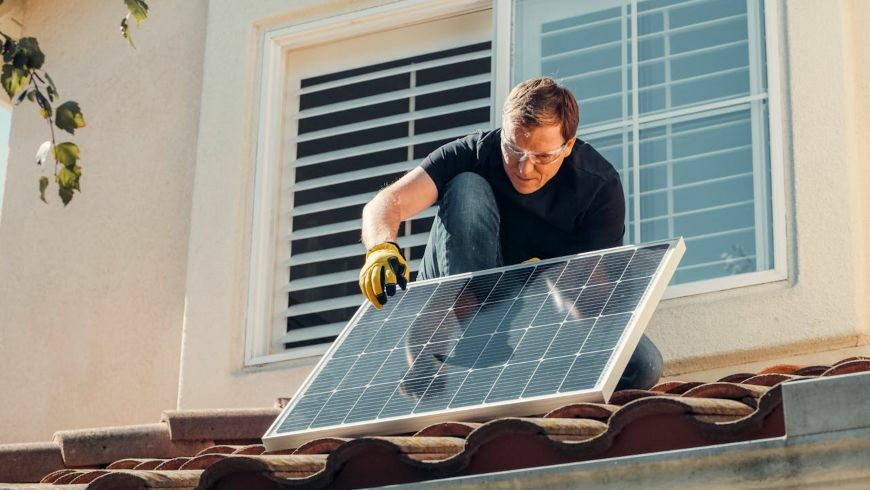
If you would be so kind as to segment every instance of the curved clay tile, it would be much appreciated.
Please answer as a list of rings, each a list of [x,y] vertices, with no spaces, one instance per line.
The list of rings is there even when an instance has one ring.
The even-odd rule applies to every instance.
[[[609,404],[616,405],[624,405],[635,400],[642,398],[654,396],[662,396],[662,394],[646,390],[628,389],[614,392],[609,399]]]
[[[824,372],[821,376],[830,376],[860,372],[870,371],[870,358],[858,358],[845,362],[841,362],[836,364],[828,370]]]
[[[680,381],[670,381],[668,382],[663,382],[656,385],[648,390],[659,393],[668,393],[672,389],[682,386],[686,382]]]
[[[52,472],[46,475],[41,479],[39,483],[49,484],[53,483],[61,477],[69,473],[73,473],[77,470],[71,469],[61,469]]]
[[[607,404],[589,403],[576,403],[560,407],[551,411],[544,416],[546,418],[577,418],[600,419],[604,420],[610,417],[619,407],[616,405]]]
[[[141,460],[142,462],[138,465],[131,469],[135,470],[152,470],[156,468],[168,460],[162,459],[148,459],[146,460]]]
[[[769,415],[781,405],[781,389],[772,387],[762,395],[756,407],[730,399],[659,396],[639,397],[614,411],[606,423],[588,418],[502,418],[485,423],[471,431],[466,438],[417,436],[367,437],[352,440],[336,446],[328,456],[320,455],[318,460],[310,460],[311,455],[271,456],[232,456],[217,462],[205,470],[200,482],[201,489],[214,488],[225,477],[231,475],[239,481],[239,473],[257,474],[308,488],[341,488],[405,483],[445,477],[594,459],[644,452],[693,447],[756,437],[782,435],[782,424],[773,424],[773,428],[762,430]],[[756,392],[751,385],[733,389],[747,395]],[[561,408],[568,412],[572,405]],[[587,410],[596,405],[588,403]]]
[[[95,480],[95,479],[108,473],[111,471],[105,470],[92,470],[80,475],[74,479],[69,482],[70,485],[83,484],[88,484]]]
[[[378,440],[388,442],[393,445],[402,453],[408,456],[418,455],[419,456],[412,458],[419,461],[433,459],[441,460],[452,456],[464,450],[465,448],[465,439],[454,437],[397,436],[399,437],[380,437],[379,436],[362,438],[357,440]]]
[[[350,440],[346,438],[330,437],[324,437],[309,441],[293,451],[292,454],[328,454],[341,445]]]
[[[231,475],[236,476],[247,474],[281,474],[283,478],[300,480],[304,478],[310,480],[323,472],[327,464],[327,456],[323,455],[259,455],[257,456],[232,456],[215,463],[205,470],[199,480],[197,488],[207,489],[216,487],[222,479]]]
[[[265,446],[261,444],[255,444],[253,445],[243,446],[236,450],[233,454],[240,455],[257,455],[265,453]]]
[[[741,400],[748,397],[754,398],[758,398],[768,391],[768,387],[748,384],[741,384],[721,382],[702,384],[683,393],[682,397],[710,398],[716,398],[734,400]]]
[[[666,394],[673,395],[681,395],[690,390],[706,383],[700,382],[684,382],[678,386],[674,386],[667,391]]]
[[[798,376],[793,376],[785,374],[761,374],[749,378],[741,382],[741,384],[747,384],[772,387],[784,382],[801,378]]]
[[[108,465],[106,468],[111,470],[118,469],[132,469],[144,462],[149,460],[145,459],[135,458],[127,458],[125,459],[118,460]]]
[[[192,458],[188,457],[178,457],[163,461],[162,463],[155,467],[151,468],[135,468],[139,470],[150,469],[161,471],[159,470],[175,470],[179,469]]]
[[[807,366],[795,371],[793,374],[800,376],[819,376],[826,371],[831,368],[831,366],[819,365],[812,366]]]
[[[90,470],[74,470],[64,474],[55,479],[51,484],[57,485],[61,485],[68,484],[75,479],[84,474]]]
[[[726,376],[718,380],[719,382],[723,382],[740,383],[747,379],[754,377],[757,374],[753,373],[735,373]]]
[[[182,470],[201,470],[210,466],[216,462],[231,456],[226,454],[213,453],[215,454],[207,454],[198,456],[191,458],[178,468]]]
[[[780,364],[776,365],[770,366],[758,372],[758,374],[783,374],[792,375],[798,370],[806,366],[801,365],[790,364]]]
[[[242,446],[223,445],[215,445],[204,449],[198,452],[195,456],[198,456],[208,454],[232,454]]]
[[[870,357],[862,356],[856,356],[854,357],[850,357],[839,361],[833,364],[832,367],[835,367],[841,364],[842,364],[855,361],[866,360],[870,360]]]
[[[453,437],[464,438],[482,424],[478,423],[462,422],[440,422],[428,426],[420,430],[413,435],[416,437]]]
[[[88,490],[116,490],[158,488],[195,488],[198,484],[202,471],[192,470],[153,471],[117,470],[100,476],[88,485]]]

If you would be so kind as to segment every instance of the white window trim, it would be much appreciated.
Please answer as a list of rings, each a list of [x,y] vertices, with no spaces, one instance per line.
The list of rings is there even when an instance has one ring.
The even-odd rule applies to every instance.
[[[286,301],[284,281],[277,272],[285,268],[276,262],[276,243],[278,231],[281,160],[283,153],[282,141],[284,97],[288,71],[284,61],[286,52],[328,42],[332,42],[373,32],[388,30],[492,8],[492,0],[402,0],[390,4],[305,23],[281,26],[263,32],[261,42],[261,68],[257,114],[257,141],[255,161],[252,215],[252,235],[245,327],[244,366],[256,366],[275,362],[323,355],[331,344],[322,344],[291,349],[285,352],[274,353],[276,339],[282,336],[275,329],[276,301]]]
[[[765,39],[768,103],[768,140],[770,156],[773,247],[774,269],[753,272],[669,286],[662,299],[683,297],[788,280],[788,252],[786,228],[786,184],[783,149],[783,119],[781,75],[779,0],[764,0]],[[493,82],[495,98],[493,102],[494,113],[492,119],[497,127],[501,125],[501,114],[498,110],[510,91],[513,12],[511,0],[496,0],[494,8]],[[634,180],[639,185],[639,179]]]

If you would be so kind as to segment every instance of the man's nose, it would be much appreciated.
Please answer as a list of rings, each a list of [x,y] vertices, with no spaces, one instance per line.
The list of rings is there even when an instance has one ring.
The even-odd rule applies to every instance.
[[[523,153],[518,160],[518,173],[522,176],[526,174],[529,169],[531,165],[527,160],[527,156]]]

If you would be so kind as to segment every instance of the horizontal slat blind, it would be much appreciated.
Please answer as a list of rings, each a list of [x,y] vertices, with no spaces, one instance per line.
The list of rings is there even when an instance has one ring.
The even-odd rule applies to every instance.
[[[581,137],[590,143],[619,170],[627,198],[626,241],[636,243],[685,236],[688,248],[672,283],[687,282],[770,268],[772,244],[770,239],[769,160],[767,149],[767,91],[765,73],[762,7],[758,0],[641,0],[611,7],[544,21],[537,28],[540,52],[520,54],[539,58],[540,73],[554,76],[573,90],[581,105]],[[636,8],[636,42],[632,37],[632,10]],[[534,8],[534,2],[518,0],[519,5]],[[639,138],[639,148],[634,147],[635,133]],[[566,1],[565,5],[586,6]],[[631,54],[636,44],[637,56]]]
[[[358,274],[364,260],[364,248],[359,244],[360,218],[364,205],[383,187],[414,167],[435,148],[475,130],[489,128],[491,47],[488,42],[302,80],[296,94],[299,98],[299,110],[296,114],[298,133],[287,140],[296,147],[296,159],[287,164],[295,178],[284,194],[295,204],[286,219],[291,223],[286,239],[290,246],[290,258],[282,265],[288,268],[288,281],[283,290],[289,299],[283,314],[287,319],[287,333],[280,340],[287,348],[332,341],[363,300],[358,287]],[[401,226],[398,241],[408,259],[414,279],[436,209],[432,207]]]

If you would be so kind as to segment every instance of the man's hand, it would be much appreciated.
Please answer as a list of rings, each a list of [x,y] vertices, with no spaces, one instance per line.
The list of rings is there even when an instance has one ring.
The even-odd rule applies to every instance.
[[[367,251],[365,264],[360,272],[359,283],[361,291],[374,306],[379,309],[387,302],[387,297],[395,294],[397,284],[404,290],[410,277],[410,270],[397,245],[392,242],[385,242],[374,246]]]

